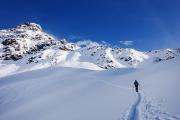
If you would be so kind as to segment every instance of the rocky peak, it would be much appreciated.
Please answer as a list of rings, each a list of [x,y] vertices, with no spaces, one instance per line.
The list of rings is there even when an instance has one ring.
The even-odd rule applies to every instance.
[[[23,24],[16,27],[18,29],[23,29],[37,31],[42,31],[42,29],[40,25],[35,23],[33,23],[27,22]]]
[[[16,61],[23,58],[23,56],[27,56],[27,54],[35,54],[40,53],[47,49],[52,49],[50,48],[57,49],[67,51],[69,51],[74,50],[76,46],[74,44],[68,43],[64,39],[60,40],[58,40],[52,36],[42,30],[41,26],[35,23],[25,23],[21,25],[20,25],[15,28],[8,29],[4,30],[0,30],[0,60],[12,60]]]

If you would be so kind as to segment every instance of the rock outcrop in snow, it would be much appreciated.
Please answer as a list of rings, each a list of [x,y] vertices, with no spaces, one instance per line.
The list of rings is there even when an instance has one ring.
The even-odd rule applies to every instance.
[[[56,40],[55,38],[48,34],[42,31],[42,29],[40,25],[33,23],[26,23],[11,29],[5,30],[1,30],[0,32],[0,36],[1,48],[0,46],[1,51],[0,56],[1,60],[12,60],[16,61],[23,58],[25,55],[30,54],[35,54],[43,51],[49,48],[56,49],[60,49],[65,51],[69,51],[75,49],[75,45],[68,43],[64,40]],[[31,58],[28,60],[30,61],[33,59]]]

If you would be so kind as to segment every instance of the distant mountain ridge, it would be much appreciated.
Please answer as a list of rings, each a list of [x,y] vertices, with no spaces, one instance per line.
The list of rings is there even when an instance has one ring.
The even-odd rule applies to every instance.
[[[41,26],[35,23],[26,23],[10,29],[0,30],[0,67],[3,66],[12,64],[17,66],[21,68],[27,68],[35,67],[32,69],[53,66],[71,67],[76,68],[81,68],[97,70],[109,69],[118,68],[133,68],[138,66],[139,64],[147,61],[152,63],[154,62],[158,62],[175,58],[180,56],[180,48],[174,49],[168,49],[156,50],[145,52],[138,51],[134,49],[126,48],[112,48],[105,45],[100,44],[96,42],[88,41],[81,41],[74,43],[68,42],[64,39],[57,39],[45,32],[43,30]]]

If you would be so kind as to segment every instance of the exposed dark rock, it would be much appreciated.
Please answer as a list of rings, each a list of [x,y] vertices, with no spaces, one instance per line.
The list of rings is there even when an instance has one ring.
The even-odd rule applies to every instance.
[[[23,58],[22,55],[11,55],[11,59],[15,61],[19,60],[19,59]]]
[[[2,44],[5,46],[15,44],[17,44],[16,39],[7,39],[3,41],[2,40]]]

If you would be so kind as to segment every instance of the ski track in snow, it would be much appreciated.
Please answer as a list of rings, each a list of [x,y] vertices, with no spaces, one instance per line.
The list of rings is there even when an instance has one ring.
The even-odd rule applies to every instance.
[[[140,114],[139,107],[139,106],[142,100],[142,97],[140,92],[138,92],[137,95],[137,99],[130,109],[131,110],[127,111],[123,114],[122,113],[122,117],[121,117],[116,120],[138,120],[142,117],[138,115],[140,115],[139,112]]]
[[[137,99],[133,105],[132,105],[131,109],[123,114],[121,115],[123,116],[116,120],[180,120],[180,117],[172,115],[167,112],[166,113],[163,109],[162,111],[162,103],[153,101],[149,99],[147,99],[146,94],[145,96],[143,92],[143,94],[138,92],[137,95]]]
[[[130,111],[129,117],[128,120],[138,120],[139,118],[139,112],[138,107],[141,101],[141,95],[138,91],[137,95],[138,95],[137,101],[135,103],[132,107]]]

